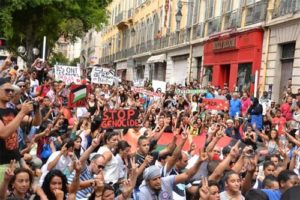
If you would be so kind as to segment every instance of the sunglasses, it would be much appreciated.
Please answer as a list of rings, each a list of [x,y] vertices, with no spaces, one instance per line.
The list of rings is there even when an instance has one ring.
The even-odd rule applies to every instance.
[[[102,170],[106,167],[102,165],[101,165],[97,165],[98,169],[102,169]]]
[[[8,94],[11,93],[14,93],[14,90],[12,89],[7,89],[9,88],[3,90]]]
[[[18,87],[22,88],[25,88],[27,86],[24,85],[22,85]]]

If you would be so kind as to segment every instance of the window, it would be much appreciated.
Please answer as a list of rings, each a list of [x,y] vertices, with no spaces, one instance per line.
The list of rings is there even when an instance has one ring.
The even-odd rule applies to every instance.
[[[233,1],[231,0],[223,0],[222,5],[222,13],[226,13],[232,11],[232,7]]]
[[[293,59],[295,54],[295,42],[291,43],[283,44],[282,46],[282,59]]]
[[[213,0],[207,0],[206,3],[206,18],[208,19],[214,17],[214,9],[215,1]]]
[[[239,64],[238,67],[237,84],[238,90],[239,92],[244,91],[248,91],[249,93],[250,89],[251,81],[251,77],[252,63],[242,63],[244,64]]]

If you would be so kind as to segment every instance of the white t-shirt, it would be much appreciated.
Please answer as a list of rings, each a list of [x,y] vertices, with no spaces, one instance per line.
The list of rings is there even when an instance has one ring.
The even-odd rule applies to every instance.
[[[106,163],[104,170],[104,177],[105,183],[111,183],[109,182],[116,183],[118,181],[119,177],[119,172],[118,159],[113,154],[110,149],[109,150],[107,146],[104,146],[100,147],[97,153],[102,155],[106,152],[108,152],[112,153],[112,157],[110,161]]]
[[[70,174],[69,168],[72,164],[72,159],[68,156],[66,156],[62,155],[53,169],[57,169],[61,171],[67,176]],[[45,177],[48,173],[49,172],[47,168],[48,168],[48,164],[54,160],[60,153],[60,151],[55,151],[57,152],[52,153],[45,164],[43,165],[41,169],[42,173],[39,183],[40,187],[42,185]]]

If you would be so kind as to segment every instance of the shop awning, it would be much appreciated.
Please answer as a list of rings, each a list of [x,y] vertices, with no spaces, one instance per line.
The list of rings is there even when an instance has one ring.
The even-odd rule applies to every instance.
[[[161,54],[159,55],[151,56],[147,61],[148,64],[157,63],[161,63],[166,61],[166,54]]]

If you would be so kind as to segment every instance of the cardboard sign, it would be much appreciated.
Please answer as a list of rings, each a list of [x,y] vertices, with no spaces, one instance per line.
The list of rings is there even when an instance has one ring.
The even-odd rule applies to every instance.
[[[203,103],[206,104],[205,107],[208,110],[228,110],[229,108],[229,104],[228,100],[214,99],[203,99]]]
[[[85,107],[87,102],[87,94],[89,94],[91,90],[91,86],[89,85],[79,85],[72,84],[70,87],[70,91],[68,101],[68,106],[69,108],[80,107]],[[76,100],[76,93],[77,93],[79,89],[84,88],[84,86],[85,86],[86,90],[86,94],[85,97],[80,99],[81,100]]]
[[[101,128],[106,129],[117,129],[132,128],[137,127],[139,126],[138,119],[139,111],[135,109],[114,109],[112,110],[105,111],[104,110],[101,124]]]
[[[188,94],[203,94],[207,92],[207,90],[199,89],[190,89],[186,90],[176,89],[175,92],[175,94],[183,95]]]
[[[72,83],[79,84],[81,83],[80,72],[80,67],[78,66],[69,66],[59,65],[55,65],[54,70],[55,68],[55,80],[58,81],[62,81],[69,85]]]
[[[91,82],[93,83],[100,84],[104,84],[113,85],[115,78],[115,71],[114,69],[98,67],[94,67],[91,73]]]

